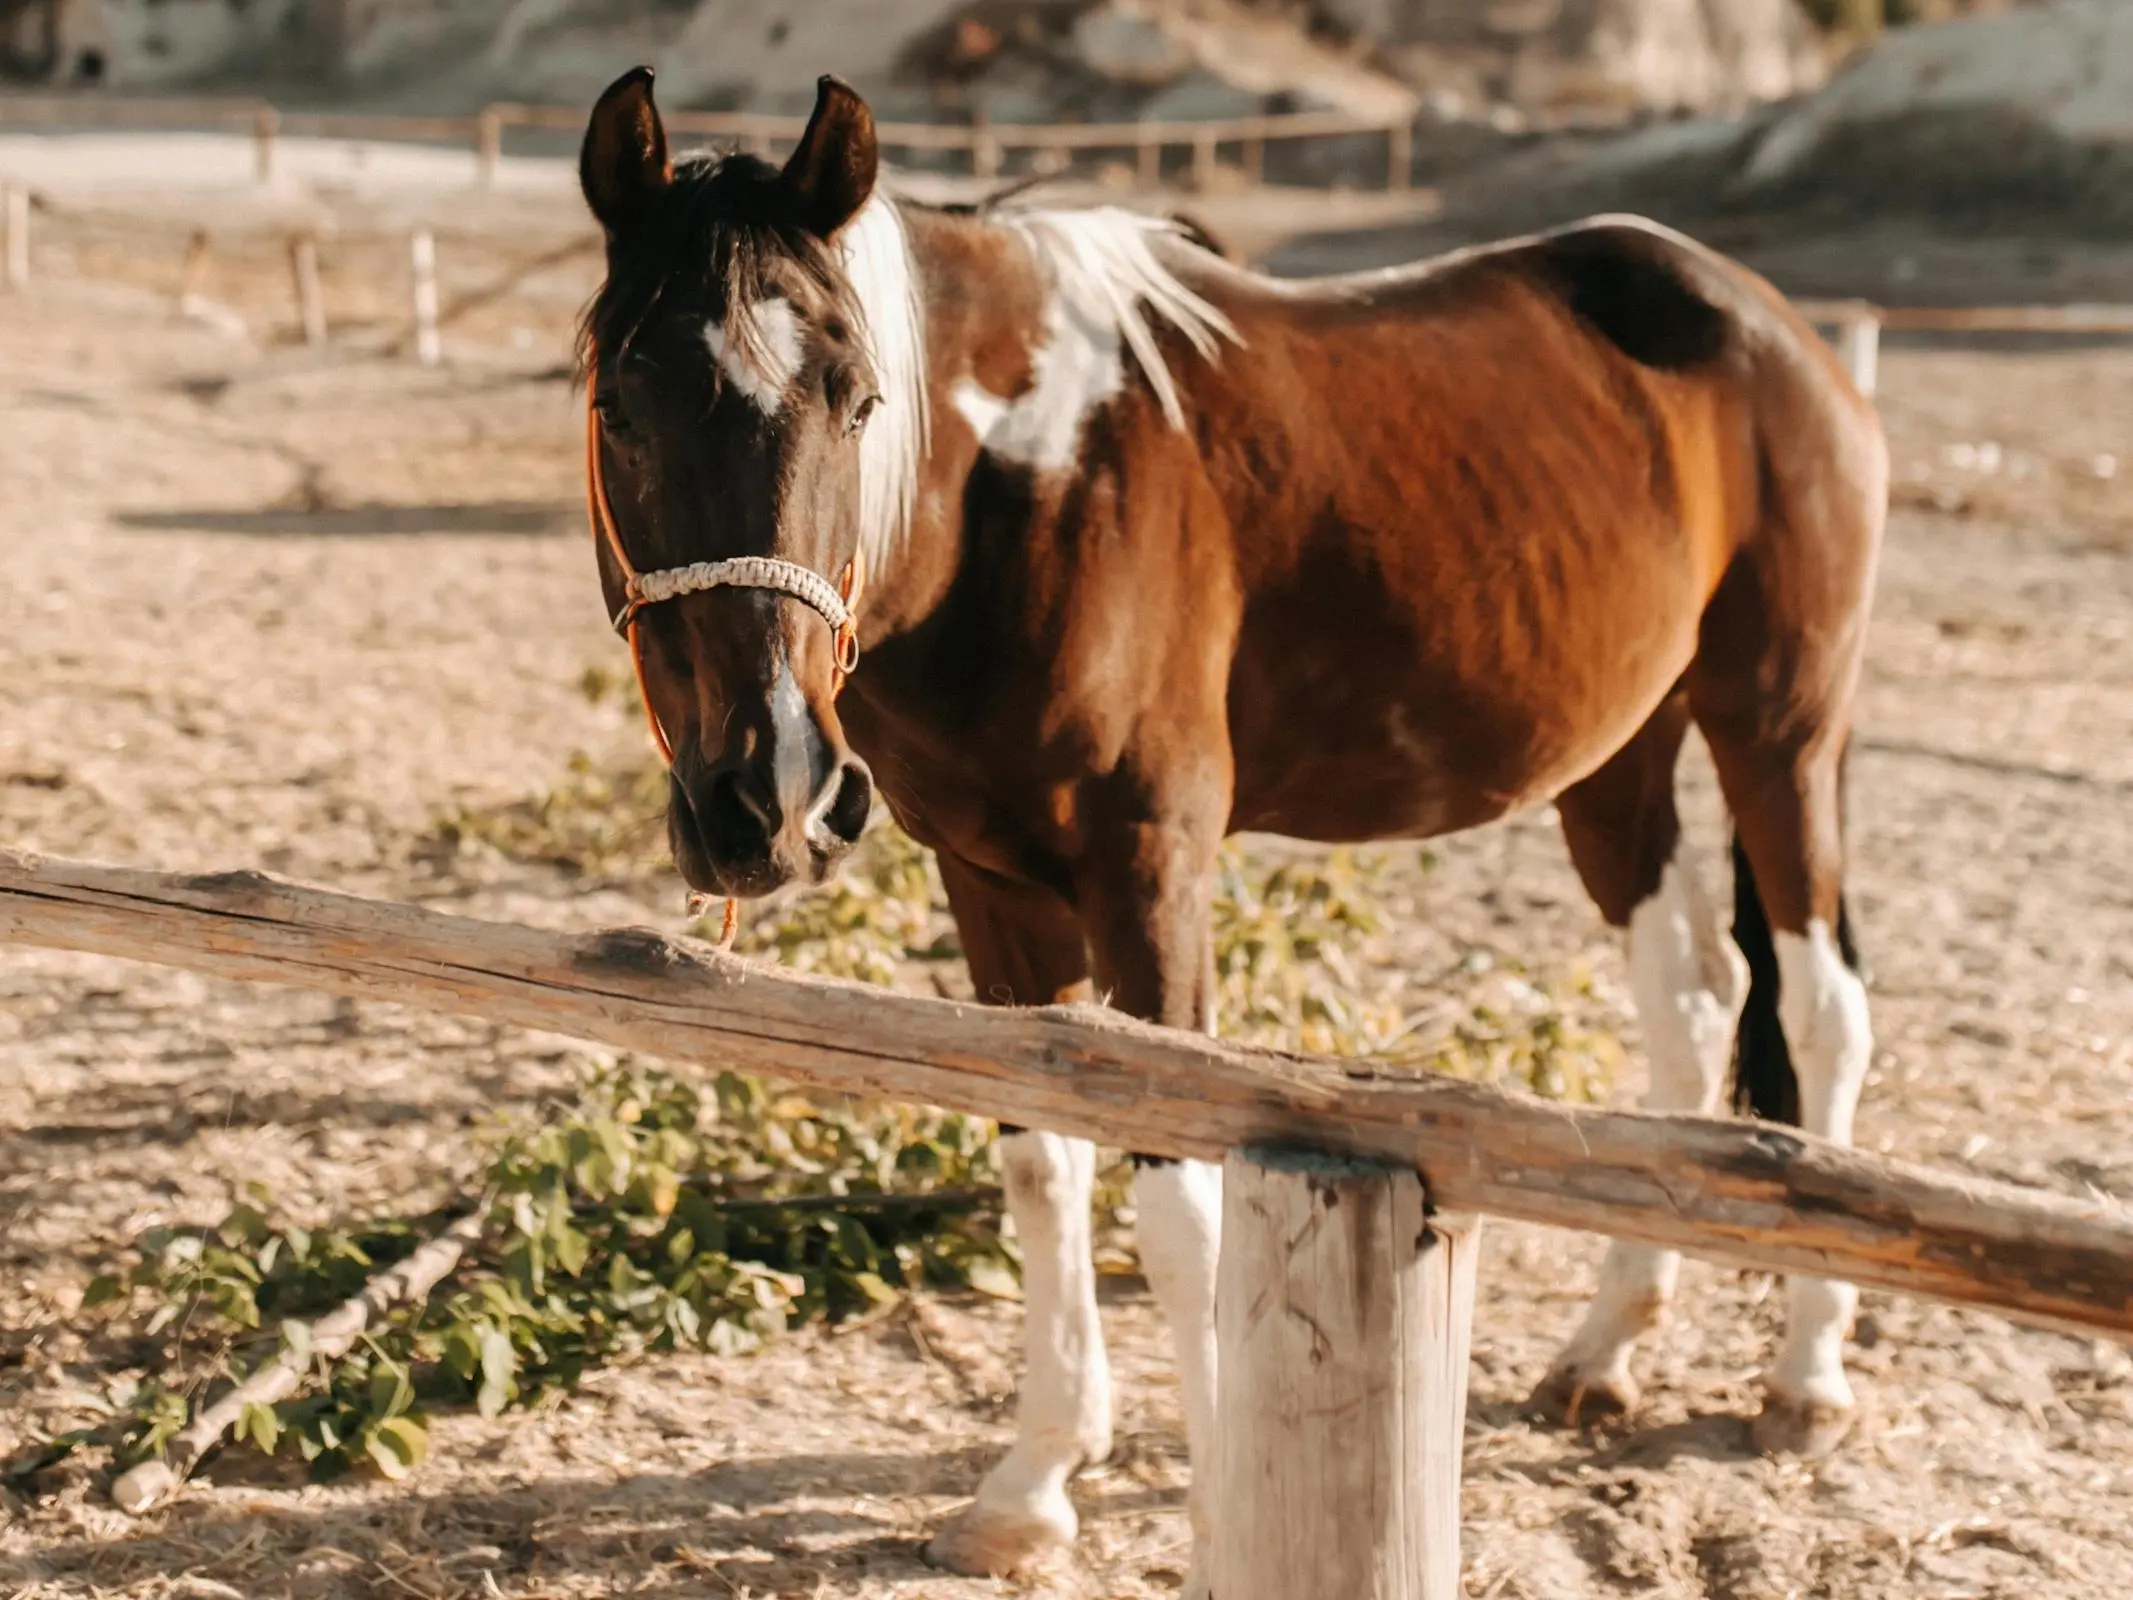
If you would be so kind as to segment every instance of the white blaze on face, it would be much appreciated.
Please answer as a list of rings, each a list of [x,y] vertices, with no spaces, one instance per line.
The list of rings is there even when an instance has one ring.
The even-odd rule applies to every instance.
[[[776,296],[743,308],[735,315],[732,333],[720,325],[707,323],[704,338],[727,381],[768,416],[777,416],[804,359],[804,344],[800,318],[789,300]]]

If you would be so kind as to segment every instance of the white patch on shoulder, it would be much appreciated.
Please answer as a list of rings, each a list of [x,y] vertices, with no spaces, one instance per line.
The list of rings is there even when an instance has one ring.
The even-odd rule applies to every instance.
[[[706,324],[705,341],[728,381],[768,416],[777,415],[804,359],[804,346],[799,316],[788,299],[774,296],[741,309],[733,319],[733,333],[716,324]]]
[[[1031,213],[1009,219],[1051,279],[1041,344],[1034,353],[1030,388],[1012,399],[996,396],[966,376],[955,385],[951,399],[989,454],[1046,471],[1072,466],[1088,418],[1125,389],[1127,351],[1173,427],[1184,426],[1182,400],[1156,340],[1153,326],[1160,322],[1180,331],[1204,359],[1214,359],[1222,341],[1239,337],[1226,316],[1186,284],[1157,254],[1157,244],[1177,232],[1165,221],[1109,207],[1085,211]]]
[[[959,380],[951,395],[957,410],[969,422],[986,451],[1005,460],[1044,470],[1061,470],[1074,464],[1086,419],[1124,387],[1123,342],[1116,327],[1089,317],[1081,306],[1056,292],[1046,306],[1044,341],[1035,353],[1030,388],[1011,401],[993,395],[969,377]]]

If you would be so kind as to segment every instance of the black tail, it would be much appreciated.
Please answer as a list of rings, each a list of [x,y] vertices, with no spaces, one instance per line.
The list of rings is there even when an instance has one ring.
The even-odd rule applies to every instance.
[[[1732,846],[1735,886],[1733,936],[1746,961],[1751,981],[1737,1032],[1734,1066],[1734,1102],[1741,1113],[1794,1126],[1799,1123],[1799,1088],[1779,1014],[1779,974],[1772,934],[1749,861],[1736,836]],[[1840,953],[1848,969],[1864,975],[1848,899],[1840,893],[1837,937]],[[1839,790],[1840,829],[1844,801],[1846,758],[1840,767]]]

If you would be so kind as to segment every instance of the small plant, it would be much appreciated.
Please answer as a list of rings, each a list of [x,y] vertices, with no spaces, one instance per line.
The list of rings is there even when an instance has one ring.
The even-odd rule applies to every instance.
[[[554,867],[587,878],[635,878],[656,871],[666,860],[665,810],[668,780],[658,767],[646,764],[615,771],[602,770],[586,753],[573,753],[562,782],[524,800],[498,805],[452,808],[438,815],[424,843],[429,854],[447,859],[486,850],[511,860]]]
[[[1014,1294],[1016,1257],[997,1231],[998,1185],[991,1125],[943,1111],[821,1103],[738,1075],[722,1074],[706,1092],[649,1069],[616,1067],[594,1075],[575,1104],[500,1139],[481,1185],[490,1198],[482,1237],[424,1303],[394,1308],[337,1360],[310,1351],[308,1319],[338,1304],[437,1230],[437,1219],[390,1219],[347,1230],[315,1231],[270,1222],[267,1196],[255,1191],[211,1230],[149,1229],[128,1272],[95,1280],[83,1303],[136,1317],[139,1335],[162,1340],[164,1375],[116,1394],[102,1423],[45,1441],[4,1470],[27,1479],[86,1443],[107,1444],[122,1464],[159,1454],[187,1420],[187,1397],[286,1351],[315,1368],[310,1388],[282,1404],[245,1407],[237,1444],[272,1455],[292,1449],[324,1477],[365,1461],[390,1478],[406,1474],[425,1458],[429,1413],[463,1405],[490,1417],[572,1384],[588,1369],[679,1346],[736,1354],[793,1325],[879,1316],[918,1285]]]
[[[772,917],[747,927],[735,943],[741,953],[771,956],[790,968],[887,986],[894,982],[903,961],[951,959],[961,953],[947,918],[947,901],[930,853],[884,819],[871,828],[832,881]],[[716,934],[710,918],[695,929],[704,938]]]

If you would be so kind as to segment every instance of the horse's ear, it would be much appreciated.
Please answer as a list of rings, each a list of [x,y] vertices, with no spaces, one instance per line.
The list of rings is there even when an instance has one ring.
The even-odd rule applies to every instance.
[[[652,97],[653,69],[640,66],[617,80],[602,94],[590,117],[580,156],[580,183],[589,208],[611,237],[623,232],[652,206],[673,179],[664,126]]]
[[[830,238],[853,219],[872,195],[878,175],[879,155],[872,110],[854,89],[832,75],[819,78],[817,103],[799,143],[783,169],[781,181],[801,227],[823,239]]]

